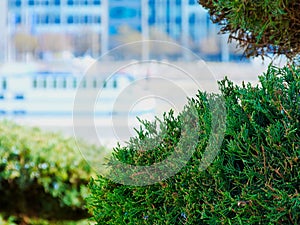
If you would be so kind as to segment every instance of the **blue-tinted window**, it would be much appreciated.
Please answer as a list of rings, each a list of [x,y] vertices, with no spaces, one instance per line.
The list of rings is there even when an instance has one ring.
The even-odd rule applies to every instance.
[[[50,16],[46,15],[44,21],[45,24],[49,24],[50,20],[49,21],[49,17]]]
[[[95,22],[97,23],[101,23],[101,17],[99,16],[95,16]]]
[[[67,3],[69,5],[73,5],[74,4],[73,0],[68,0]]]
[[[21,0],[8,0],[8,3],[9,7],[20,7],[21,5]]]
[[[197,3],[197,0],[189,0],[189,4],[193,4]]]
[[[67,17],[67,23],[72,24],[76,24],[82,22],[84,22],[84,17],[82,17],[75,15],[73,16],[71,15]]]
[[[60,0],[55,0],[54,3],[56,5],[60,5]]]
[[[54,19],[54,23],[56,24],[60,24],[60,16],[58,15],[56,15]]]
[[[7,83],[5,78],[2,82],[2,89],[5,90],[7,89]]]
[[[151,6],[155,4],[155,0],[149,0],[149,5],[151,5]]]
[[[151,9],[150,9],[148,22],[151,24],[153,24],[155,21],[155,16],[156,14],[154,8],[153,8]]]
[[[89,16],[85,15],[84,18],[84,23],[87,24],[89,23]]]
[[[92,4],[92,1],[90,0],[80,0],[76,2],[77,1],[71,0],[69,1],[72,2],[71,5],[76,4],[84,5],[88,5]]]
[[[176,19],[176,24],[181,24],[182,18],[180,17],[176,17],[175,21]]]
[[[74,19],[73,16],[68,16],[67,19],[67,23],[69,24],[73,24],[74,23]]]
[[[166,29],[167,34],[170,34],[170,27],[168,25]]]
[[[37,14],[36,17],[36,23],[39,24],[41,23],[41,15]]]
[[[45,24],[49,23],[49,19],[47,15],[38,15],[38,22],[39,20],[41,24]]]
[[[196,20],[196,18],[195,14],[191,14],[193,15],[190,15],[189,20],[190,25],[191,24],[195,24]]]
[[[96,5],[100,5],[101,1],[99,0],[94,0],[93,4]]]
[[[21,5],[21,0],[15,0],[15,4],[13,4],[17,7],[20,7]]]
[[[181,5],[181,0],[176,0],[176,5]]]
[[[17,100],[24,100],[25,99],[23,94],[16,94],[14,98]]]
[[[132,18],[136,16],[137,15],[137,11],[136,10],[132,8],[119,7],[115,7],[110,10],[110,17],[113,18],[119,18],[117,19],[126,18]]]
[[[17,14],[15,16],[15,24],[21,24],[21,15]]]
[[[34,0],[28,0],[28,5],[33,6],[35,4]]]
[[[155,17],[151,16],[148,21],[149,24],[154,24],[155,22]]]

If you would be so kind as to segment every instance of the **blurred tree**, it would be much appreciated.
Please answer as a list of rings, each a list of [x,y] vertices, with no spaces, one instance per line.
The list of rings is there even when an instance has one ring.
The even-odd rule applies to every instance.
[[[71,51],[72,49],[71,37],[65,34],[55,33],[46,33],[39,36],[40,47],[41,49],[40,50],[44,52],[54,52],[52,53],[67,51]]]
[[[127,25],[123,25],[118,28],[118,33],[114,38],[114,40],[122,44],[133,42],[140,41],[143,39],[141,32],[138,31],[134,29]]]
[[[142,41],[143,39],[142,33],[130,27],[125,25],[126,26],[120,26],[118,30],[118,35],[114,36],[114,40],[120,44],[124,44],[133,42]],[[157,40],[163,42],[167,42],[176,43],[176,40],[172,39],[167,33],[160,29],[156,27],[150,27],[149,32],[149,40]],[[159,48],[155,48],[151,47],[151,43],[149,47],[150,49],[150,54],[155,55],[166,55],[179,54],[181,50],[180,48],[170,48],[170,45],[165,45],[161,44]],[[136,49],[130,48],[132,49],[128,49],[129,52],[133,54],[141,54],[142,49]]]
[[[37,38],[30,34],[26,32],[21,31],[17,33],[16,33],[14,37],[14,43],[17,55],[21,56],[21,59],[24,55],[25,56],[28,54],[32,54],[33,56],[39,46]]]
[[[238,46],[244,48],[244,53],[247,57],[254,56],[261,56],[268,55],[270,53],[276,55],[285,55],[291,59],[300,53],[300,13],[300,4],[299,0],[291,0],[287,1],[277,0],[256,1],[246,0],[239,1],[223,0],[197,0],[201,5],[208,9],[213,22],[219,24],[221,27],[221,33],[229,33],[229,41],[236,40],[238,41]]]
[[[100,44],[100,35],[97,33],[89,29],[83,29],[80,33],[76,34],[73,38],[73,50],[75,55],[78,56],[84,56],[82,55],[88,54],[94,57],[98,57],[100,54],[101,47]]]

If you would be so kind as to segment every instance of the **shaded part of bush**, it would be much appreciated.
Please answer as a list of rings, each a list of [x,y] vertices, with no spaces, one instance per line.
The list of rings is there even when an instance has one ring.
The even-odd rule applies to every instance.
[[[50,194],[45,192],[42,186],[35,182],[34,182],[29,186],[25,189],[21,189],[14,181],[10,182],[6,180],[1,182],[1,186],[3,191],[1,191],[0,200],[1,204],[0,211],[5,213],[5,215],[13,215],[17,217],[21,220],[23,220],[22,216],[23,217],[36,218],[41,218],[51,220],[77,220],[89,217],[89,213],[82,208],[75,207],[71,207],[61,204],[61,200],[57,197],[55,198]]]
[[[263,55],[270,53],[277,55],[283,54],[291,59],[300,53],[300,13],[300,2],[297,0],[283,1],[279,0],[265,1],[238,1],[224,0],[220,1],[214,0],[198,0],[199,4],[208,9],[213,22],[219,24],[221,27],[221,33],[229,33],[229,42],[233,39],[238,41],[240,47],[244,49],[244,53],[247,57]]]
[[[77,144],[75,140],[70,138],[65,138],[58,134],[47,133],[35,128],[22,127],[8,121],[0,121],[0,212],[9,215],[20,215],[37,217],[51,219],[76,219],[85,218],[88,216],[84,200],[88,193],[87,185],[93,173],[91,168],[83,158],[78,150],[78,147],[86,149],[96,150],[95,146],[90,146],[80,142]]]
[[[282,69],[270,66],[267,72],[260,77],[260,84],[256,86],[244,84],[240,87],[234,85],[227,78],[220,82],[220,86],[225,99],[227,110],[226,128],[225,137],[218,155],[206,171],[200,171],[199,166],[209,137],[211,120],[206,93],[201,93],[192,101],[197,103],[200,124],[199,141],[196,151],[186,166],[174,176],[150,186],[127,186],[115,183],[108,179],[101,177],[91,181],[90,188],[92,193],[88,199],[88,207],[97,224],[225,224],[300,224],[300,122],[300,71],[298,67],[288,66]],[[139,131],[137,137],[132,139],[126,147],[119,147],[115,149],[111,163],[119,159],[122,163],[149,165],[165,158],[174,148],[180,138],[178,117],[166,114],[161,126],[165,126],[169,132],[160,133],[146,126],[144,130]],[[151,144],[156,139],[161,139],[160,144],[154,148]]]

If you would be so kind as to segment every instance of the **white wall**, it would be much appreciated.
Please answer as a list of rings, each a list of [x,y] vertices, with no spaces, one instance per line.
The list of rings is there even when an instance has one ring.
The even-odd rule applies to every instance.
[[[7,25],[6,27],[7,21],[7,0],[1,0],[0,3],[0,62],[2,62],[6,61],[6,56],[7,48],[6,50],[7,44]]]

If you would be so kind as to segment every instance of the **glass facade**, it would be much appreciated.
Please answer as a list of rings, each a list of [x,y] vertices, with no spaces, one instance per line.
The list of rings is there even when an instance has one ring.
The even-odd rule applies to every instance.
[[[6,0],[8,5],[7,20],[12,34],[20,26],[29,28],[35,35],[42,34],[46,32],[58,32],[77,33],[86,28],[90,29],[99,34],[102,40],[99,40],[103,53],[119,44],[113,37],[119,35],[122,28],[126,27],[135,32],[139,32],[142,35],[146,25],[149,33],[146,39],[157,39],[157,31],[159,31],[161,36],[168,37],[169,41],[173,41],[190,49],[204,57],[210,58],[214,60],[222,60],[226,61],[232,58],[236,58],[236,54],[229,52],[224,46],[222,38],[217,33],[218,27],[210,22],[208,14],[197,2],[197,0],[109,0]],[[145,15],[145,2],[147,9],[147,15]],[[210,50],[208,44],[213,46]],[[156,33],[151,32],[155,28]],[[146,24],[144,20],[146,17]]]

